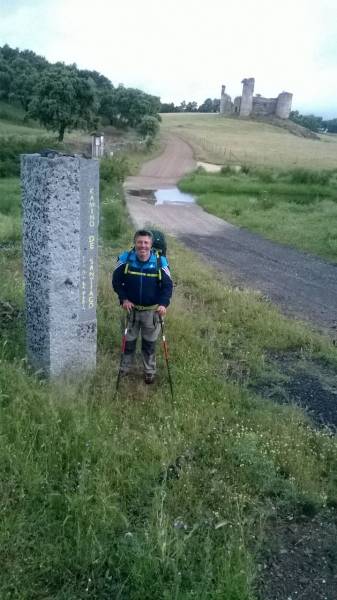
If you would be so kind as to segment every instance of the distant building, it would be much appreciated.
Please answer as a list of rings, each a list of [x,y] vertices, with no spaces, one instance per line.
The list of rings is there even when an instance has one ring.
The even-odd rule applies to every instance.
[[[263,116],[275,116],[282,119],[288,119],[290,114],[293,94],[284,91],[279,94],[277,98],[265,98],[258,94],[255,96],[253,95],[255,82],[254,78],[242,79],[243,88],[242,96],[238,96],[232,102],[231,96],[225,93],[226,86],[222,84],[220,103],[220,114],[224,115],[237,114],[241,117],[248,117],[252,115]]]

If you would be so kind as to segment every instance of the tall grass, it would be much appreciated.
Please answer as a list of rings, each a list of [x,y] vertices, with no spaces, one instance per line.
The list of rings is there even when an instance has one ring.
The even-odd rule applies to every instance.
[[[0,521],[0,597],[27,600],[32,598],[79,599],[127,598],[141,600],[153,598],[255,600],[256,559],[264,536],[264,524],[271,519],[306,517],[337,504],[337,442],[329,434],[313,429],[309,420],[298,408],[276,406],[249,392],[247,384],[263,374],[268,377],[268,354],[277,351],[299,353],[304,361],[323,357],[332,370],[337,368],[337,352],[329,341],[282,317],[273,307],[264,303],[258,295],[231,288],[219,274],[201,265],[193,255],[170,239],[169,256],[175,284],[174,300],[166,321],[175,398],[171,400],[163,358],[158,352],[158,381],[152,388],[144,387],[138,372],[122,382],[117,398],[113,400],[121,337],[119,304],[111,289],[111,273],[117,255],[126,243],[127,225],[125,210],[119,196],[113,200],[125,217],[118,236],[102,233],[98,311],[99,349],[97,372],[86,377],[47,383],[27,367],[20,331],[23,326],[23,314],[12,312],[12,322],[2,333],[0,372],[0,478],[2,489],[2,517]],[[17,253],[0,253],[3,261],[2,301],[21,308],[23,292],[20,258]],[[103,185],[104,194],[111,195],[110,185]]]
[[[4,354],[0,369],[2,393],[0,431],[3,507],[0,534],[1,562],[0,589],[3,597],[104,598],[224,598],[253,600],[254,596],[254,556],[262,540],[264,520],[315,513],[336,500],[337,492],[334,474],[337,464],[337,446],[331,437],[313,430],[299,409],[274,406],[247,392],[244,386],[232,383],[226,374],[227,359],[245,363],[251,377],[264,364],[264,353],[270,348],[296,349],[309,356],[323,351],[335,362],[336,355],[327,342],[290,323],[254,296],[228,288],[186,252],[170,242],[170,259],[176,283],[175,298],[167,323],[176,399],[171,403],[163,361],[159,359],[159,382],[153,389],[145,389],[137,377],[123,382],[118,399],[113,401],[120,335],[118,303],[113,299],[108,277],[116,254],[107,249],[102,256],[99,300],[99,365],[96,374],[81,381],[46,384],[27,372],[24,360],[8,360]]]
[[[278,178],[267,182],[268,177],[266,173],[261,174],[262,179],[253,176],[249,177],[246,173],[234,175],[225,176],[214,174],[197,174],[189,175],[180,182],[179,186],[182,190],[197,194],[212,192],[227,194],[250,194],[260,196],[264,194],[268,194],[289,197],[294,201],[300,203],[311,203],[313,200],[321,198],[330,198],[334,201],[337,201],[337,189],[336,185],[318,184],[319,178],[333,177],[335,171],[327,175],[319,173],[314,184],[299,180],[300,176],[306,171],[300,172],[297,177],[297,171],[290,171],[287,175],[289,180]]]
[[[0,179],[0,245],[2,242],[17,241],[21,240],[21,216],[20,193],[20,181],[16,178],[8,178],[4,179]]]

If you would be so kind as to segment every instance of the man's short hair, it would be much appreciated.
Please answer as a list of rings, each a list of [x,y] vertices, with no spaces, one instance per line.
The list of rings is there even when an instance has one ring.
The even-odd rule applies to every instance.
[[[153,242],[153,235],[151,231],[149,230],[144,229],[140,229],[136,231],[134,235],[134,243],[138,237],[145,236],[150,237],[150,238]]]

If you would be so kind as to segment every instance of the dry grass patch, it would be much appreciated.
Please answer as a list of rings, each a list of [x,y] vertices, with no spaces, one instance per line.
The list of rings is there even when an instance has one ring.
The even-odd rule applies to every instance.
[[[298,137],[281,128],[265,123],[221,117],[217,114],[180,114],[175,113],[162,115],[162,131],[175,133],[192,145],[198,160],[220,164],[234,163],[285,168],[300,166],[319,169],[336,167],[337,159],[337,136],[322,136],[320,140],[314,140]]]

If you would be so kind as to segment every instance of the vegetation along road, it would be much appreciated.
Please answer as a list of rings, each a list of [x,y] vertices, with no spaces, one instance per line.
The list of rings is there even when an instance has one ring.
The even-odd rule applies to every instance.
[[[161,156],[143,165],[139,177],[130,177],[125,183],[128,210],[136,227],[154,224],[177,237],[212,263],[220,270],[230,275],[237,282],[249,285],[280,306],[284,312],[313,322],[319,327],[329,331],[333,335],[337,325],[337,266],[312,255],[298,251],[288,246],[277,244],[245,229],[237,227],[217,217],[205,212],[196,203],[168,202],[157,203],[151,190],[171,187],[186,173],[196,167],[191,147],[177,136],[170,136],[164,152]]]

